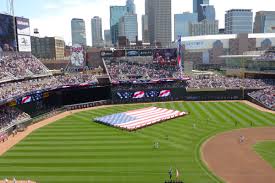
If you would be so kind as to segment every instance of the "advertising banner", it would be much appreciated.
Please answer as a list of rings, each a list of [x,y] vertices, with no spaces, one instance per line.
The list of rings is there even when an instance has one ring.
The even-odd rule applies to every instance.
[[[84,48],[79,44],[74,44],[71,49],[71,64],[74,66],[79,67],[83,67],[84,65],[84,60],[85,62],[84,57],[85,59],[84,54]]]
[[[153,50],[149,49],[145,49],[147,50],[140,50],[139,53],[140,51],[140,56],[152,56],[153,54]]]
[[[20,17],[16,17],[17,33],[17,34],[24,35],[30,35],[30,26],[29,19],[24,18]]]
[[[121,99],[134,99],[151,98],[166,98],[171,96],[172,95],[171,90],[151,90],[149,91],[135,91],[137,92],[127,91],[117,92],[117,96]]]
[[[126,52],[126,56],[129,57],[136,57],[140,55],[138,50],[127,50]]]
[[[18,46],[19,52],[31,52],[31,40],[30,36],[22,35],[18,35]]]
[[[125,50],[115,50],[113,56],[116,57],[125,57]]]
[[[113,56],[113,51],[109,50],[105,50],[107,51],[101,51],[101,57],[106,58],[114,57]]]

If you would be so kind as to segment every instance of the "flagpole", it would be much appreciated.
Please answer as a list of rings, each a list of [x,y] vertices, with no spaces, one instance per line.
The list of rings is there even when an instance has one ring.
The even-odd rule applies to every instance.
[[[180,79],[183,79],[183,70],[182,63],[182,59],[181,54],[182,56],[181,52],[182,50],[181,35],[179,35],[178,38],[178,62],[180,73]]]

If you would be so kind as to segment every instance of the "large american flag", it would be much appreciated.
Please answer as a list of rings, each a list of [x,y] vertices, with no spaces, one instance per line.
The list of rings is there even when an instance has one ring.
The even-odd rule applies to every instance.
[[[153,107],[148,107],[150,108],[146,108],[115,114],[106,116],[94,119],[97,123],[98,122],[112,126],[124,129],[129,130],[129,131],[138,129],[158,123],[164,121],[186,115],[186,114],[187,113],[174,110],[161,108]]]

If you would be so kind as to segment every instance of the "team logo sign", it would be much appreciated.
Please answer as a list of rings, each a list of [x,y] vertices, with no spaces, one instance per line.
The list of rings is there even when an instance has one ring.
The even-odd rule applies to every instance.
[[[72,46],[71,51],[71,63],[73,66],[82,67],[84,66],[84,49],[81,45],[77,44],[76,44]]]

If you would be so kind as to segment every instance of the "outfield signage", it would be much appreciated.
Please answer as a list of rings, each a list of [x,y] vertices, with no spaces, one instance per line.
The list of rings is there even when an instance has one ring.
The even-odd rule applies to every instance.
[[[132,49],[128,50],[107,50],[101,51],[101,57],[105,58],[118,57],[131,57],[148,56],[153,56],[154,50],[150,49],[145,49],[141,50],[137,49]]]
[[[18,46],[19,52],[31,52],[31,40],[30,36],[22,35],[18,35]]]
[[[29,19],[24,18],[20,17],[16,17],[17,33],[17,34],[24,35],[30,35],[30,26]]]
[[[151,90],[149,91],[127,91],[117,92],[117,96],[121,99],[135,99],[152,98],[166,98],[171,96],[172,95],[171,90]]]

